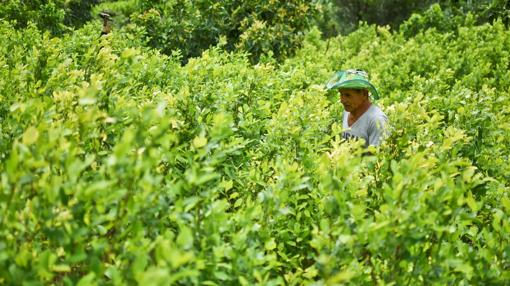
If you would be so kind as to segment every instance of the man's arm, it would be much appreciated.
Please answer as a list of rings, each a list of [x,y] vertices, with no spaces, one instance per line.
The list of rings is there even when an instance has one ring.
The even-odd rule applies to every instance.
[[[368,138],[369,140],[368,145],[377,146],[386,138],[388,134],[387,125],[387,117],[383,115],[384,116],[378,116],[374,118],[374,119],[370,121],[368,132]]]

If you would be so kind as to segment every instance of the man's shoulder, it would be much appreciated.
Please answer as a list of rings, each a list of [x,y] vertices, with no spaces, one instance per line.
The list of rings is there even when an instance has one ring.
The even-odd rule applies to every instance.
[[[368,116],[371,120],[375,120],[379,121],[380,120],[387,120],[387,116],[386,115],[382,110],[382,109],[375,105],[371,105],[371,106],[367,112],[369,116]]]

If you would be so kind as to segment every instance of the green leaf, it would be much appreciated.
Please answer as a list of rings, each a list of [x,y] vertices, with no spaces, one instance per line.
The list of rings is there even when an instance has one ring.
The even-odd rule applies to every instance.
[[[303,276],[309,279],[311,279],[317,276],[319,273],[316,267],[314,266],[310,266],[312,267],[306,268],[304,273]]]
[[[227,191],[231,189],[232,189],[233,185],[233,181],[231,180],[226,180],[228,181],[223,181],[222,180],[221,185],[225,190],[226,191]]]
[[[95,281],[95,279],[96,277],[94,272],[91,272],[81,278],[78,283],[77,286],[88,286],[97,285],[97,283]]]
[[[356,276],[356,273],[352,271],[347,269],[342,271],[328,279],[327,284],[330,285],[335,285],[339,283],[344,283],[349,281],[354,277]]]
[[[193,245],[193,236],[192,232],[190,228],[184,225],[180,225],[180,231],[177,237],[177,244],[184,249],[190,249]]]
[[[271,239],[265,242],[265,249],[270,251],[271,250],[275,249],[277,246],[277,245],[274,238],[271,238]]]
[[[65,264],[58,264],[60,265],[56,265],[53,267],[53,271],[58,272],[70,272],[71,270],[70,266]]]
[[[215,271],[214,274],[215,277],[220,280],[224,281],[229,280],[229,276],[224,272],[220,271]]]
[[[197,136],[199,137],[195,137],[195,139],[193,141],[193,145],[195,148],[199,148],[204,147],[207,143],[208,142],[207,138],[202,136]]]
[[[22,141],[23,144],[27,145],[31,145],[35,143],[38,140],[39,136],[39,132],[35,127],[31,126],[32,127],[27,128],[23,134]]]
[[[467,204],[472,211],[476,212],[478,211],[480,207],[479,205],[474,198],[471,192],[468,192],[468,194],[465,200]]]
[[[510,199],[507,197],[502,197],[501,202],[505,209],[506,209],[507,213],[510,213]]]

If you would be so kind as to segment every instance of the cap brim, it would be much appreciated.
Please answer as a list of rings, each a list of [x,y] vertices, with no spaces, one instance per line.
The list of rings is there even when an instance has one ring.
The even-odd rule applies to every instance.
[[[329,90],[346,88],[347,89],[367,89],[370,93],[372,97],[372,98],[377,99],[379,98],[379,94],[377,90],[370,82],[360,79],[355,79],[343,81],[341,81],[339,77],[337,80],[331,79],[326,85],[326,89]]]

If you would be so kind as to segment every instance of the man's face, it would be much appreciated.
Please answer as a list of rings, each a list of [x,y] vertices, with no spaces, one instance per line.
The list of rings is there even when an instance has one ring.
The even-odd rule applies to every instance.
[[[366,90],[352,89],[339,89],[340,97],[341,102],[344,107],[346,111],[351,112],[355,111],[365,104],[366,101],[368,101],[368,94]]]

